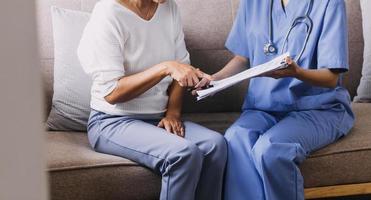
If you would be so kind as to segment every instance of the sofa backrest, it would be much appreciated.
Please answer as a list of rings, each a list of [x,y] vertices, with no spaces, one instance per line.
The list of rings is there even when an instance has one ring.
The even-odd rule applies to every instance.
[[[184,29],[186,39],[187,47],[191,55],[192,64],[209,73],[216,72],[222,67],[232,58],[232,54],[227,51],[224,47],[225,40],[231,28],[237,11],[239,0],[176,0],[181,10]],[[45,107],[46,113],[49,113],[52,98],[53,88],[53,48],[52,27],[50,13],[50,7],[54,5],[60,7],[69,9],[86,11],[90,12],[98,0],[37,0],[37,10],[41,68],[43,73],[43,83],[45,94]],[[347,0],[347,8],[349,23],[350,72],[345,75],[344,83],[353,98],[360,79],[363,57],[363,49],[362,22],[359,0]],[[212,98],[209,98],[200,102],[195,102],[195,98],[188,94],[185,95],[184,112],[214,112],[239,111],[241,106],[247,83],[243,83],[228,90],[224,91]]]
[[[362,16],[360,5],[360,0],[347,0],[348,27],[349,31],[349,56],[350,68],[349,72],[345,74],[344,81],[345,86],[350,92],[352,99],[356,95],[356,91],[360,81],[363,62],[364,41],[363,39]]]

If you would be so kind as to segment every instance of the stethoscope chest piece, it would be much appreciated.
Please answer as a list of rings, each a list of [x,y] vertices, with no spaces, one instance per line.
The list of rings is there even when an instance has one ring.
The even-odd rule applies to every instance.
[[[292,24],[286,34],[282,47],[281,54],[284,50],[287,45],[288,39],[292,30],[299,24],[304,23],[307,27],[307,31],[305,40],[302,49],[295,59],[296,62],[298,62],[303,54],[309,39],[313,26],[313,22],[311,18],[309,16],[309,12],[310,14],[313,4],[313,0],[309,0],[309,4],[308,4],[306,12],[304,16],[300,16],[294,19]],[[270,0],[269,24],[269,41],[265,44],[264,45],[264,52],[266,56],[274,55],[278,53],[278,50],[273,41],[273,19],[272,15],[273,11],[273,1],[275,0]]]
[[[270,43],[266,43],[264,46],[264,53],[267,55],[273,55],[277,53],[277,49],[274,45],[273,43],[269,42]]]

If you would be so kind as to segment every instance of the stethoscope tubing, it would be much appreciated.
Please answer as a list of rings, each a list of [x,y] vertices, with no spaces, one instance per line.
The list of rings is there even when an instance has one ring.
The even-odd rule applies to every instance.
[[[313,5],[313,0],[310,0],[310,2],[307,8],[306,13],[304,16],[300,16],[296,18],[292,21],[291,25],[285,36],[283,45],[281,50],[281,54],[283,54],[285,49],[288,42],[288,39],[292,31],[298,24],[303,23],[307,26],[307,32],[305,40],[302,48],[300,52],[296,57],[294,60],[297,62],[301,59],[302,55],[303,55],[310,37],[313,27],[313,21],[310,17],[309,15],[312,9]],[[273,0],[271,0],[270,3],[270,12],[269,17],[270,15],[269,28],[269,43],[267,44],[273,45],[273,30],[272,32],[273,26],[273,20],[272,16],[273,10]],[[265,52],[267,56],[269,53]]]

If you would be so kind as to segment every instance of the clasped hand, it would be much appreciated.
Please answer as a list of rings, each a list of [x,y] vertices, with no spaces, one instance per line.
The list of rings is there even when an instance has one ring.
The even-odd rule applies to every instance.
[[[276,79],[288,77],[297,77],[301,68],[298,65],[291,57],[287,57],[286,59],[285,57],[285,62],[286,62],[288,66],[285,68],[281,69],[266,73],[261,76],[264,76],[274,78]]]
[[[172,62],[165,62],[165,66],[167,67],[167,75],[169,75],[178,82],[180,86],[184,87],[193,88],[198,88],[196,87],[200,85],[200,79],[201,81],[211,76],[207,74],[201,71],[201,70],[190,65],[180,63],[171,61]]]

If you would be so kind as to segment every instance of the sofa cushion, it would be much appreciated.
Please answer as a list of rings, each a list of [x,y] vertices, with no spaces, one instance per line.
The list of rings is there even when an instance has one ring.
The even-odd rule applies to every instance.
[[[354,103],[352,107],[356,117],[355,125],[348,135],[337,142],[326,147],[314,153],[300,166],[305,179],[305,187],[311,187],[326,186],[346,184],[361,183],[371,182],[371,159],[371,122],[370,118],[371,108],[371,103]]]
[[[51,196],[52,200],[64,200],[68,199],[91,200],[111,199],[150,200],[158,199],[160,191],[160,176],[155,174],[148,169],[140,166],[130,160],[115,156],[98,153],[92,150],[88,141],[87,134],[82,132],[63,132],[51,131],[47,133],[47,164],[49,175],[49,181]],[[185,115],[185,120],[189,120],[196,121],[215,130],[222,132],[239,116],[239,113],[218,113],[214,114],[193,114]]]
[[[367,0],[361,0],[362,15],[363,27],[364,45],[365,43],[364,50],[364,61],[362,71],[362,76],[357,91],[357,95],[354,100],[357,102],[366,102],[371,103],[371,34],[370,36],[371,28],[371,14],[369,11],[371,8],[371,1]]]
[[[70,132],[48,132],[47,137],[47,161],[50,178],[51,196],[56,199],[156,199],[160,191],[160,176],[156,175],[146,168],[142,167],[131,161],[123,158],[94,152],[89,145],[86,133]],[[371,160],[371,122],[369,119],[369,113],[371,113],[371,104],[358,104],[352,105],[357,117],[355,126],[349,135],[339,141],[312,154],[301,166],[302,172],[305,178],[305,187],[312,187],[358,183],[371,182]],[[238,117],[240,113],[218,113],[214,114],[205,113],[201,114],[188,114],[183,117],[187,120],[191,120],[223,133]]]
[[[69,130],[82,131],[86,130],[87,121],[89,116],[90,108],[90,89],[92,83],[90,77],[85,74],[77,57],[76,51],[84,28],[90,18],[90,14],[85,12],[64,9],[56,7],[51,7],[54,42],[54,86],[53,88],[54,92],[52,102],[52,107],[47,120],[47,126],[52,130],[60,130],[67,131]]]
[[[122,158],[94,152],[89,145],[86,133],[78,132],[48,132],[47,137],[47,163],[49,174],[49,181],[51,196],[52,200],[59,200],[76,199],[83,200],[87,199],[92,200],[100,200],[105,199],[109,200],[124,199],[141,199],[145,200],[154,199],[159,196],[160,188],[160,177],[151,172],[149,169],[139,166],[133,162]]]

